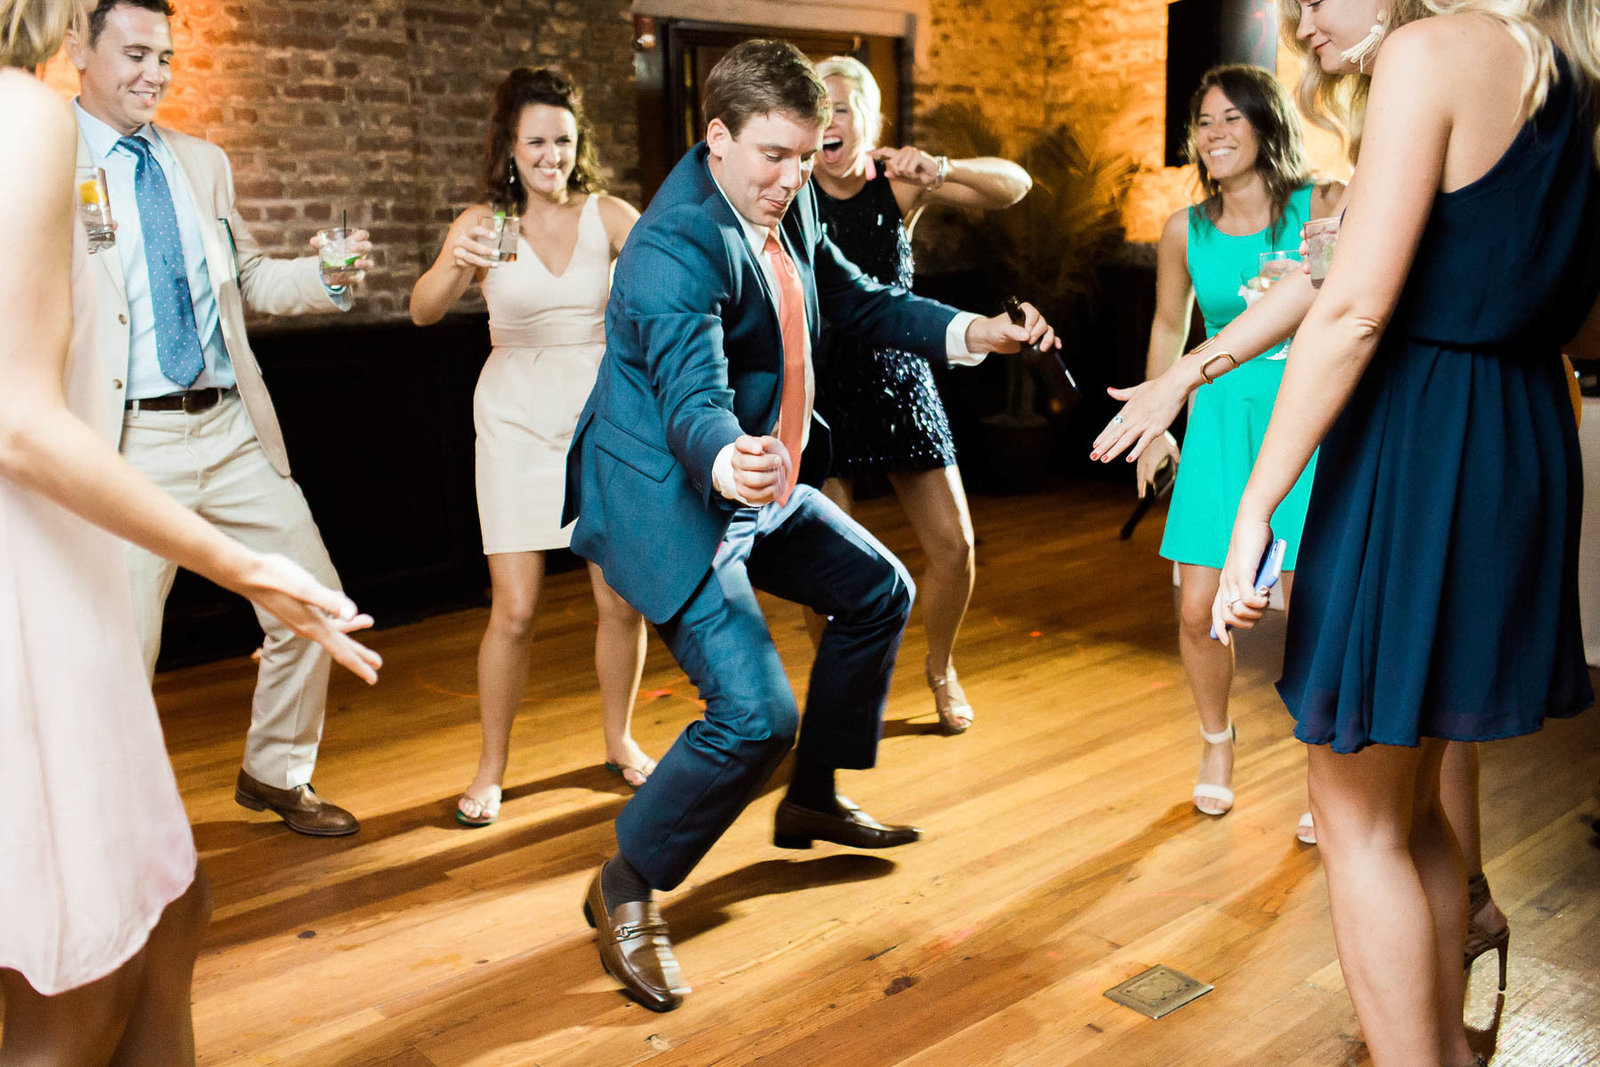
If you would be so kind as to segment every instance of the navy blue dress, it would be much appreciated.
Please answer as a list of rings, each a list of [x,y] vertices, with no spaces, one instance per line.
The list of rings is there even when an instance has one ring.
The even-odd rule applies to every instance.
[[[1600,177],[1593,152],[1594,119],[1578,101],[1565,62],[1546,102],[1486,176],[1435,201],[1400,302],[1368,370],[1323,444],[1306,521],[1279,691],[1297,720],[1296,737],[1347,754],[1372,743],[1415,746],[1424,737],[1480,742],[1537,731],[1546,716],[1571,717],[1594,702],[1580,634],[1576,573],[1583,486],[1575,422],[1560,359],[1560,345],[1577,331],[1600,291]]]
[[[878,347],[826,325],[815,356],[815,410],[827,421],[832,432],[832,476],[852,477],[865,473],[939,469],[956,464],[956,451],[949,424],[927,361],[897,349]],[[828,235],[846,258],[875,280],[910,290],[912,283],[912,249],[889,178],[879,172],[855,197],[835,200],[816,183],[819,216]]]

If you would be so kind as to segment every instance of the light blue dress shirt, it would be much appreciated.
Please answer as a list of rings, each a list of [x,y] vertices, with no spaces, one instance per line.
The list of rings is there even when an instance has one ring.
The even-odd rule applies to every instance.
[[[157,357],[154,320],[139,212],[135,192],[135,155],[115,144],[122,134],[85,111],[74,101],[75,116],[94,163],[105,170],[113,217],[117,224],[115,249],[122,266],[129,311],[130,353],[126,397],[131,401],[176,393],[185,389],[162,374]],[[237,381],[220,329],[220,317],[207,266],[201,231],[203,225],[220,226],[220,219],[201,219],[185,176],[173,153],[152,127],[147,125],[133,134],[149,142],[172,191],[198,335],[201,340],[205,367],[188,389],[231,388]]]

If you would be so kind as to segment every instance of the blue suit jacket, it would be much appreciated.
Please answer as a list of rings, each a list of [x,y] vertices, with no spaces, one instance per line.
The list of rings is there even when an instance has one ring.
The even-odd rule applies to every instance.
[[[721,449],[743,434],[767,435],[778,417],[783,373],[780,327],[766,281],[736,215],[709,175],[707,147],[701,142],[679,162],[633,230],[617,262],[606,318],[607,348],[567,457],[565,523],[577,518],[571,548],[600,566],[609,584],[655,624],[677,614],[707,573],[736,505],[712,488],[711,466]],[[823,316],[843,330],[941,362],[945,353],[944,333],[956,310],[868,279],[839,253],[819,224],[814,190],[804,186],[781,223],[802,282],[813,350]]]

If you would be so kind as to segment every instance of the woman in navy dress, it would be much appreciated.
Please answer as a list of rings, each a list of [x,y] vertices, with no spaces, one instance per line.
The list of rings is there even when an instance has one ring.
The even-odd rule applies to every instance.
[[[892,349],[876,349],[866,342],[828,330],[815,356],[815,408],[832,428],[833,465],[823,491],[846,512],[852,511],[853,481],[859,474],[886,473],[928,558],[927,570],[917,578],[928,644],[925,673],[944,730],[955,735],[972,725],[972,709],[961,689],[952,660],[953,645],[970,596],[974,577],[973,530],[947,419],[926,360]],[[876,280],[909,289],[912,283],[911,232],[922,210],[931,203],[993,209],[1017,203],[1032,185],[1023,168],[1005,159],[935,157],[915,147],[879,148],[881,93],[869,70],[854,58],[835,56],[817,66],[835,108],[814,173],[820,217],[831,239],[851,261]]]
[[[1439,776],[1447,740],[1487,741],[1538,730],[1546,716],[1571,716],[1592,703],[1576,608],[1576,553],[1581,502],[1580,459],[1559,353],[1600,348],[1600,269],[1593,252],[1600,230],[1596,88],[1600,86],[1600,38],[1587,0],[1543,0],[1530,5],[1464,0],[1437,18],[1418,0],[1321,0],[1287,9],[1317,68],[1335,74],[1348,59],[1373,72],[1367,99],[1356,103],[1363,151],[1331,270],[1300,330],[1265,442],[1240,507],[1213,615],[1218,625],[1250,626],[1267,603],[1252,587],[1255,565],[1271,536],[1267,518],[1321,442],[1280,689],[1309,748],[1309,778],[1342,968],[1375,1063],[1473,1063],[1461,1021],[1464,987],[1459,960],[1467,922],[1462,856],[1439,803]],[[1312,68],[1301,97],[1316,100],[1320,79]]]

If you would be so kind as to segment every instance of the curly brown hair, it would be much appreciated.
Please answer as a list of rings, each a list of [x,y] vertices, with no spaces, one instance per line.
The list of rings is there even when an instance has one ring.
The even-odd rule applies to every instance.
[[[568,189],[575,192],[592,193],[603,192],[605,187],[594,146],[592,127],[583,108],[581,91],[567,76],[551,68],[515,68],[496,89],[481,179],[483,197],[496,209],[521,213],[527,206],[527,194],[521,181],[516,180],[512,160],[519,123],[525,107],[542,104],[564,109],[573,115],[578,130],[574,166],[567,183]]]
[[[1211,178],[1196,144],[1201,105],[1207,92],[1217,87],[1252,127],[1258,144],[1255,166],[1266,186],[1272,207],[1271,235],[1276,239],[1291,194],[1310,180],[1301,127],[1287,92],[1274,75],[1260,67],[1238,64],[1216,66],[1206,72],[1191,98],[1186,138],[1186,156],[1195,166],[1203,195],[1200,207],[1214,224],[1221,215],[1223,207],[1220,184]]]

